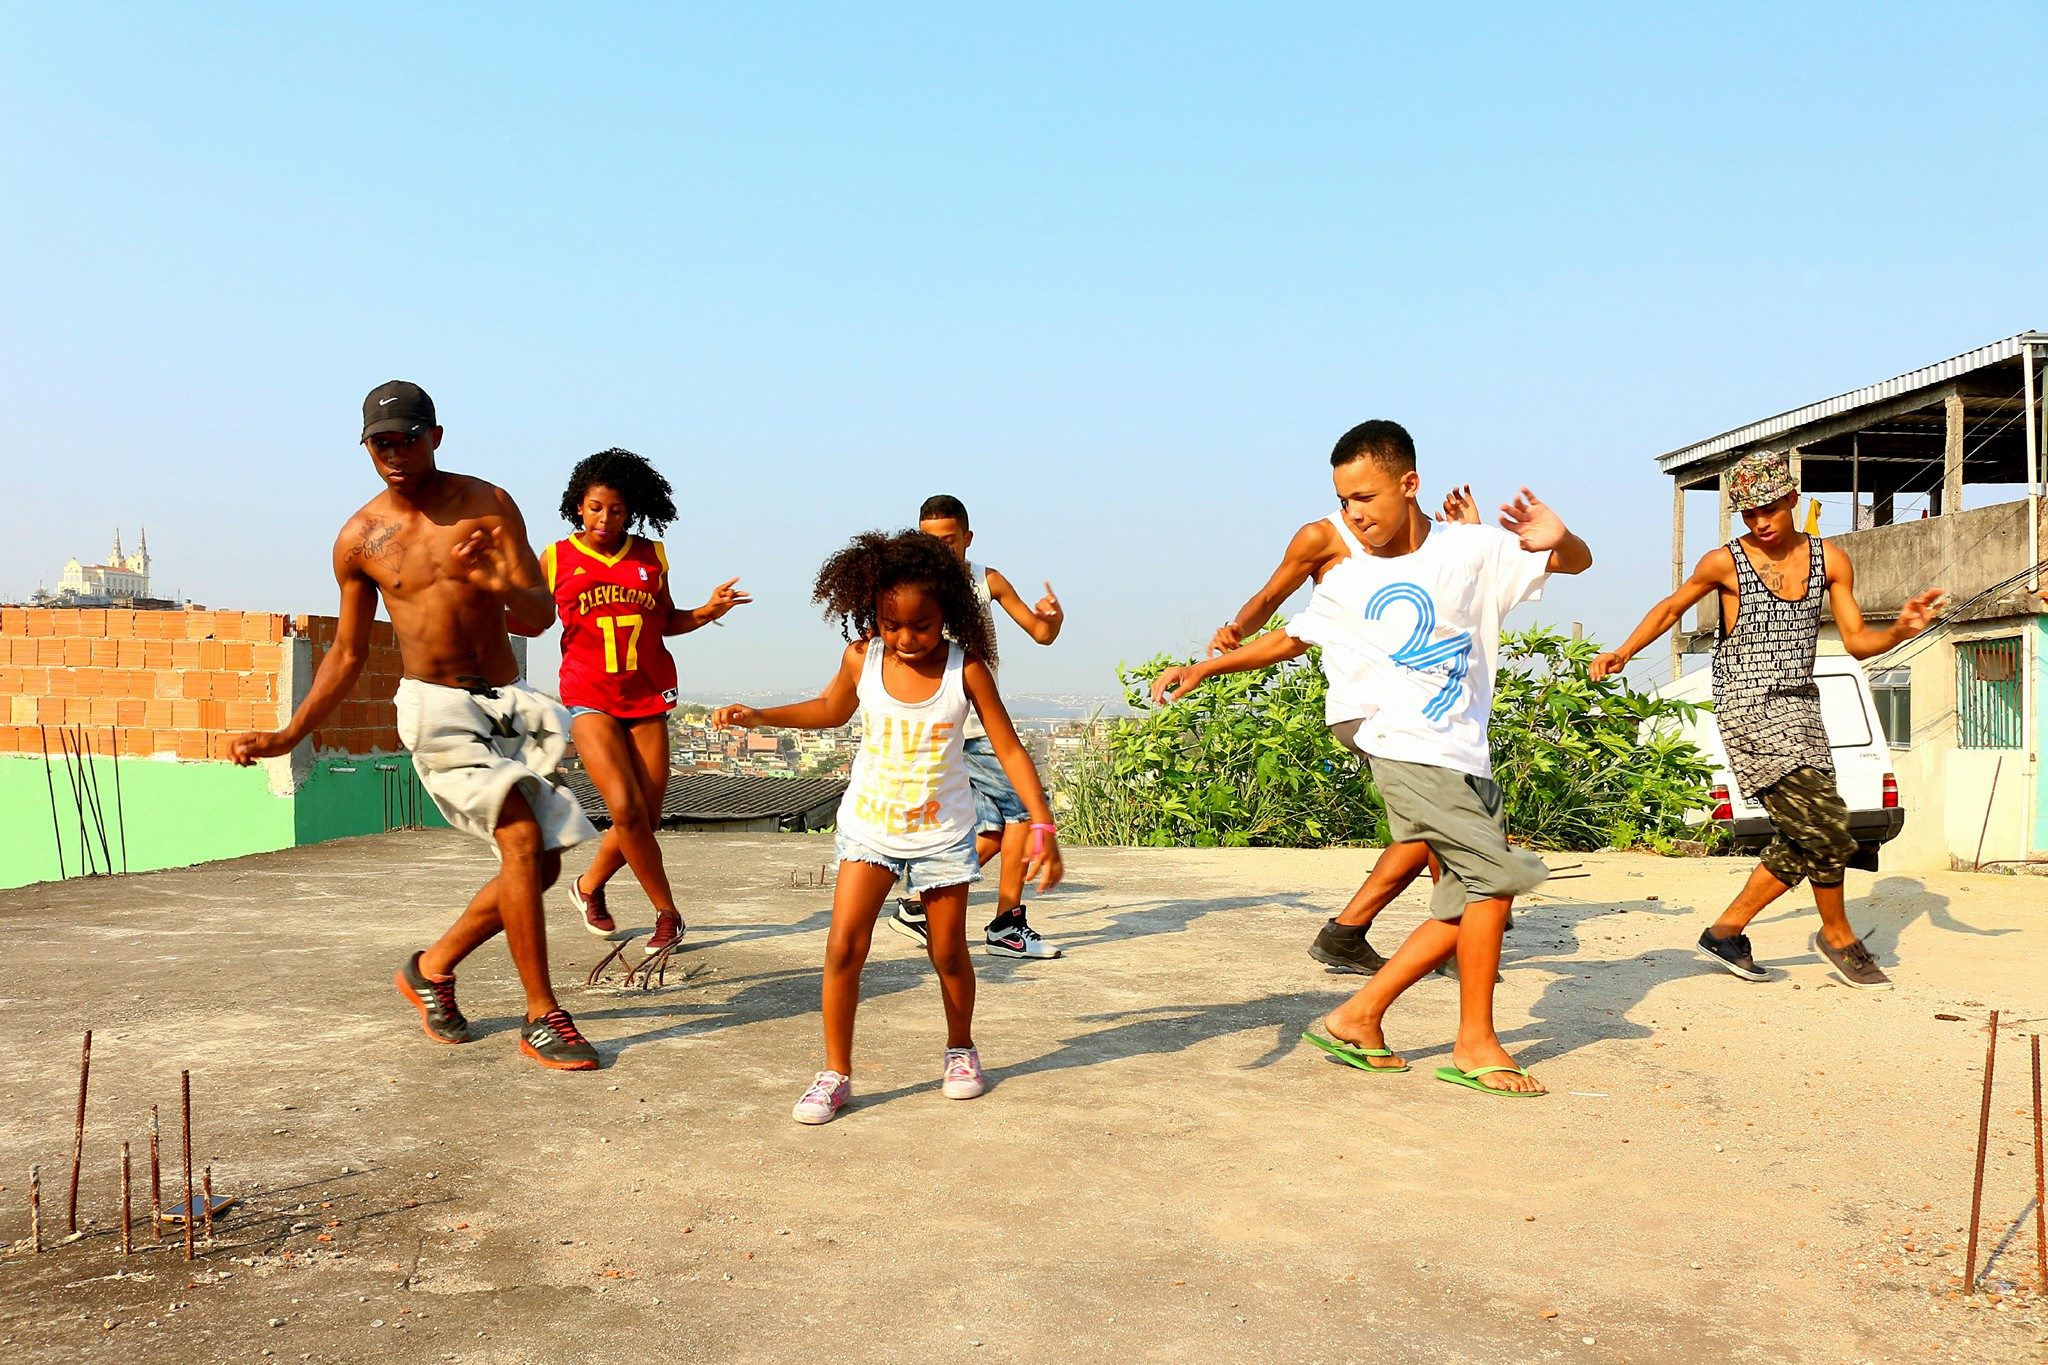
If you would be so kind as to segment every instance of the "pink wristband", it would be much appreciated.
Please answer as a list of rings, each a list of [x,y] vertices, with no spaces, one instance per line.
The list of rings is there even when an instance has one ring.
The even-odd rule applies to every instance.
[[[1044,836],[1049,833],[1056,833],[1056,826],[1050,823],[1034,822],[1029,825],[1032,837],[1029,849],[1029,856],[1036,857],[1042,852],[1044,843]]]

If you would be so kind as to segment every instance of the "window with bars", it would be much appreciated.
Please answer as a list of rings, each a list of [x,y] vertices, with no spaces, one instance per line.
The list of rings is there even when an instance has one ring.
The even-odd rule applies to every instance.
[[[2022,747],[2024,735],[2020,637],[2015,636],[1956,643],[1955,649],[1957,669],[1957,704],[1959,747],[1971,749],[2006,749]]]
[[[1910,669],[1899,668],[1876,671],[1869,675],[1869,683],[1883,733],[1888,744],[1895,748],[1910,747],[1912,739]]]

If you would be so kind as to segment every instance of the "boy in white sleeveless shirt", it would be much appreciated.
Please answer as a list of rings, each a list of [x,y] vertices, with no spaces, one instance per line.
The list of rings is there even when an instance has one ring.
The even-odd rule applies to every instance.
[[[985,951],[992,955],[1029,959],[1060,958],[1062,950],[1046,942],[1028,923],[1023,894],[1030,819],[1024,805],[999,763],[977,716],[969,714],[964,732],[966,757],[975,806],[976,850],[981,866],[1001,855],[996,914],[985,928]],[[973,538],[966,507],[956,496],[940,494],[927,498],[919,510],[919,529],[944,542],[965,565],[974,591],[985,612],[997,603],[1036,644],[1049,645],[1057,638],[1064,621],[1063,609],[1047,582],[1045,596],[1029,607],[1002,573],[966,560]],[[928,929],[918,900],[900,897],[888,922],[896,930],[923,943]]]
[[[1528,490],[1502,511],[1500,530],[1464,525],[1433,525],[1418,506],[1413,439],[1396,423],[1373,420],[1348,431],[1332,452],[1333,480],[1347,525],[1365,553],[1349,553],[1326,570],[1306,611],[1249,646],[1160,674],[1152,695],[1162,704],[1217,674],[1268,667],[1319,646],[1329,684],[1326,717],[1338,739],[1366,759],[1384,800],[1394,839],[1427,844],[1443,866],[1430,914],[1360,992],[1303,1033],[1306,1041],[1359,1069],[1379,1074],[1406,1071],[1408,1065],[1386,1045],[1382,1022],[1387,1009],[1410,985],[1456,954],[1461,1013],[1450,1067],[1437,1068],[1437,1078],[1487,1094],[1532,1097],[1544,1088],[1506,1053],[1495,1030],[1492,1005],[1502,937],[1514,896],[1534,888],[1547,875],[1540,859],[1506,844],[1499,787],[1492,780],[1487,731],[1502,618],[1510,608],[1539,596],[1548,573],[1582,573],[1591,563],[1591,550]]]

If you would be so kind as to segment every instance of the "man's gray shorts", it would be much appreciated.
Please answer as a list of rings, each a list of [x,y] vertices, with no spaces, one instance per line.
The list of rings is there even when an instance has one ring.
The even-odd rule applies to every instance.
[[[1391,837],[1398,842],[1426,842],[1442,865],[1443,873],[1434,890],[1429,911],[1434,919],[1449,921],[1461,918],[1469,902],[1524,894],[1547,879],[1547,866],[1533,853],[1509,847],[1505,837],[1501,793],[1497,783],[1444,767],[1376,757],[1359,752],[1354,742],[1357,721],[1332,726],[1332,735],[1366,761],[1385,804]]]

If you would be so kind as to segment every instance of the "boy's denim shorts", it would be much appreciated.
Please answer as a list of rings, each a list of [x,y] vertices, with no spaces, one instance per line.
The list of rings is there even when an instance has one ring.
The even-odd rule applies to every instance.
[[[842,831],[835,836],[835,852],[839,861],[859,861],[887,868],[904,880],[908,891],[913,894],[979,881],[981,874],[973,833],[969,833],[954,845],[939,852],[909,859],[895,857],[875,849]]]
[[[974,737],[964,741],[964,754],[976,808],[976,832],[1000,834],[1007,823],[1029,822],[1029,814],[986,737]]]

